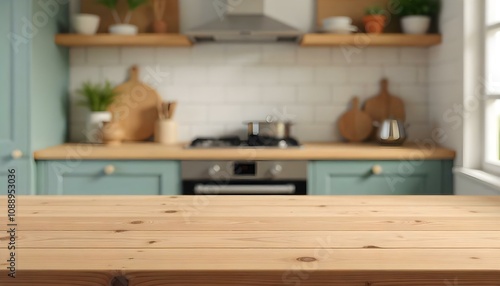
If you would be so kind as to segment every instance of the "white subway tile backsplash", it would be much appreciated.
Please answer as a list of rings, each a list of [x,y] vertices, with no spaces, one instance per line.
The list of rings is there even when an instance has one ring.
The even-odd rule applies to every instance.
[[[245,136],[246,126],[241,122],[255,120],[264,120],[270,115],[277,118],[296,122],[293,133],[300,141],[325,141],[340,140],[336,125],[339,116],[346,111],[353,97],[357,96],[363,101],[379,92],[381,78],[389,77],[391,93],[402,97],[407,103],[409,123],[419,125],[419,134],[423,134],[428,124],[428,88],[427,79],[436,75],[441,80],[451,80],[452,76],[444,76],[439,73],[452,68],[441,65],[432,69],[432,74],[428,74],[428,57],[439,52],[416,48],[376,48],[364,47],[302,48],[295,45],[281,44],[202,44],[189,48],[77,48],[71,50],[71,78],[70,82],[71,100],[71,140],[80,140],[79,132],[76,128],[85,121],[86,111],[76,105],[75,91],[85,81],[102,82],[106,79],[118,85],[127,79],[130,66],[136,63],[140,68],[140,78],[157,89],[163,100],[175,100],[179,102],[176,118],[179,125],[179,140],[188,141],[198,136],[221,136],[230,135]]]
[[[97,66],[114,65],[120,63],[120,49],[111,47],[93,47],[91,48],[87,48],[87,65]]]
[[[192,63],[197,65],[202,64],[218,64],[225,63],[226,45],[215,44],[211,43],[207,43],[203,44],[198,44],[192,47]]]
[[[308,85],[304,86],[299,86],[298,91],[298,102],[307,104],[316,103],[330,103],[332,100],[332,88],[328,85]]]
[[[268,66],[251,66],[243,68],[243,73],[244,83],[249,84],[272,84],[277,82],[278,76],[278,69],[274,67]]]
[[[380,82],[380,81],[383,76],[383,71],[382,67],[362,66],[352,67],[348,68],[348,77],[350,83],[363,84],[372,84]],[[416,80],[416,73],[415,75],[415,82]]]
[[[76,66],[85,65],[86,61],[86,49],[84,48],[74,48],[70,49],[70,66]]]
[[[390,82],[397,83],[417,83],[418,81],[418,68],[414,66],[390,66],[384,68],[384,76],[390,80]]]
[[[262,58],[263,64],[296,64],[296,59],[297,47],[293,45],[287,44],[278,44],[274,45],[270,44],[262,45]]]
[[[255,44],[230,44],[232,45],[227,45],[226,50],[226,63],[229,65],[236,65],[234,66],[243,65],[257,65],[261,64],[262,60],[262,49],[261,45]]]
[[[279,70],[279,82],[285,84],[305,84],[314,82],[314,67],[281,67]]]
[[[263,86],[260,93],[261,97],[261,101],[265,103],[294,103],[296,99],[296,89],[294,86],[286,85],[275,85],[273,86]]]
[[[321,106],[317,106],[315,109],[315,122],[319,123],[328,124],[336,124],[339,119],[342,115],[344,113],[348,110],[344,107],[346,106],[332,105],[325,105]]]
[[[195,105],[179,104],[177,108],[176,114],[176,118],[179,122],[183,124],[190,123],[206,123],[208,118],[209,111],[209,107],[204,105]]]
[[[346,83],[348,79],[347,68],[343,67],[327,66],[323,66],[319,67],[315,67],[314,76],[315,82],[320,83],[327,84],[325,83],[334,84],[342,84]]]
[[[405,64],[426,64],[428,61],[428,57],[429,49],[425,48],[403,48],[401,49],[400,50],[401,54],[400,55],[400,63]]]
[[[229,103],[254,103],[259,102],[260,87],[256,86],[250,86],[241,85],[237,86],[226,86],[224,90],[224,102]]]
[[[208,68],[208,80],[210,84],[236,84],[243,83],[243,68],[239,66],[215,66]]]
[[[175,85],[179,84],[183,85],[188,84],[206,84],[208,81],[208,72],[207,68],[198,66],[181,66],[173,68],[173,81]]]
[[[225,102],[225,87],[221,85],[219,86],[195,86],[191,87],[189,99],[189,103],[194,104],[202,103],[219,104]]]
[[[301,48],[303,49],[298,49],[297,54],[297,60],[298,64],[309,65],[331,65],[331,52],[330,48]]]
[[[360,64],[364,64],[366,60],[366,51],[367,47],[344,46],[345,47],[336,47],[331,49],[332,55],[332,61],[334,65],[338,66],[353,65]]]
[[[187,65],[191,63],[191,50],[193,49],[187,48],[180,48],[176,47],[172,48],[167,47],[157,48],[157,62],[161,64],[170,65],[180,65],[182,64]]]
[[[148,47],[128,47],[121,49],[121,63],[124,64],[131,64],[129,65],[138,64],[146,65],[149,64],[157,64],[156,58],[157,60],[156,53],[157,49]]]
[[[397,48],[372,47],[366,49],[365,53],[366,57],[366,64],[372,65],[374,64],[393,65],[399,63],[400,54],[400,50]]]
[[[214,123],[219,123],[223,124],[228,121],[228,117],[234,122],[240,122],[243,120],[242,115],[242,111],[243,107],[240,105],[227,105],[222,104],[218,105],[213,105],[208,107],[209,111],[209,122]]]

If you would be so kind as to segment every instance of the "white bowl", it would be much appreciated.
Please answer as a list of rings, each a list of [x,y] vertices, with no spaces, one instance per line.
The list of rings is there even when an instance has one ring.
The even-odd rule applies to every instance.
[[[416,34],[414,35],[422,34],[426,34],[429,30],[431,22],[431,18],[427,16],[406,16],[401,19],[402,28],[404,33],[409,34]]]
[[[323,29],[323,32],[339,34],[350,34],[359,30],[358,27],[357,27],[353,25],[350,25],[346,27],[328,27]]]
[[[109,26],[109,33],[113,34],[126,35],[136,35],[138,32],[138,27],[134,25],[128,24],[117,24]]]
[[[350,26],[352,23],[352,18],[345,16],[334,16],[336,17],[331,17],[323,19],[323,27],[343,27]]]
[[[73,16],[72,17],[72,25],[75,32],[80,34],[91,35],[96,34],[97,30],[98,30],[100,21],[100,17],[96,15],[90,14],[77,14]]]

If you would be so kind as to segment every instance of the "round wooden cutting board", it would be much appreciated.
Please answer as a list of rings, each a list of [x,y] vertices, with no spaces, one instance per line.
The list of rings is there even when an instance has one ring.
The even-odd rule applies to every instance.
[[[389,93],[388,85],[389,83],[387,79],[383,79],[381,82],[381,90],[380,94],[367,100],[365,104],[364,110],[374,121],[381,122],[386,119],[392,118],[400,120],[404,122],[406,118],[404,102],[400,98],[393,96]]]
[[[139,71],[137,66],[133,66],[130,71],[130,77],[128,81],[116,87],[115,90],[118,94],[115,102],[110,106],[109,110],[113,115],[113,119],[123,130],[125,134],[124,141],[145,141],[153,135],[155,123],[158,119],[158,107],[162,99],[155,90],[147,85],[139,81]]]
[[[372,120],[370,116],[366,113],[360,110],[359,105],[359,101],[358,97],[355,97],[352,102],[352,109],[346,113],[342,116],[339,122],[339,129],[342,136],[346,139],[351,142],[362,142],[367,139],[370,135],[373,129]]]

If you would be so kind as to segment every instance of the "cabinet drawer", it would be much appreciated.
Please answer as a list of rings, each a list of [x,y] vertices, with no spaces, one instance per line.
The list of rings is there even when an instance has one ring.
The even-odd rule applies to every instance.
[[[442,176],[442,161],[437,161],[337,161],[333,162],[312,162],[310,168],[309,193],[315,195],[434,195],[443,194]]]
[[[180,193],[180,168],[178,162],[168,161],[85,161],[76,163],[65,161],[47,161],[45,162],[39,162],[39,175],[40,189],[39,193],[51,195],[167,195],[176,195]]]

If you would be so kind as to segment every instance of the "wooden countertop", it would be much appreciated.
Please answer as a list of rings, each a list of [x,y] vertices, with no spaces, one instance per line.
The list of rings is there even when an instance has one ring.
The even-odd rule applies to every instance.
[[[0,285],[78,285],[83,286],[116,285],[151,286],[170,285],[300,285],[386,285],[396,286],[481,285],[499,285],[500,267],[500,197],[460,197],[456,196],[422,197],[315,197],[271,196],[125,197],[26,196],[18,198],[17,215],[17,279],[8,278],[6,258],[9,254],[6,216],[2,216],[0,241],[6,242],[0,249]],[[130,284],[110,284],[115,276],[124,276]],[[0,201],[0,212],[7,214],[6,199]]]
[[[277,149],[253,149],[249,148],[227,149],[185,149],[185,145],[171,146],[165,146],[153,143],[129,143],[113,147],[93,144],[66,144],[36,151],[34,155],[36,160],[64,160],[68,159],[97,160],[423,160],[432,160],[455,159],[455,152],[446,148],[427,146],[420,147],[416,144],[409,143],[401,147],[390,147],[373,144],[322,143],[312,143],[306,144],[300,148],[283,150]]]

